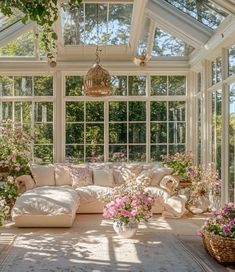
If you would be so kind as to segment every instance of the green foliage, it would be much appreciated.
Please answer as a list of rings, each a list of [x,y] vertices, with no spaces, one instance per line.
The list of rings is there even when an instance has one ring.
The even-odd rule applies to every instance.
[[[31,150],[31,144],[32,140],[31,137],[24,132],[23,131],[22,127],[15,126],[11,121],[6,121],[3,125],[1,129],[2,134],[0,140],[0,167],[3,171],[8,173],[8,175],[15,177],[19,176],[23,174],[29,173],[29,168],[28,164],[32,157]]]
[[[58,0],[0,0],[0,11],[6,16],[10,16],[14,14],[15,9],[20,10],[24,15],[21,22],[26,23],[29,19],[35,22],[41,27],[42,31],[42,41],[44,45],[47,52],[47,56],[49,61],[53,61],[56,56],[56,45],[57,35],[53,29],[55,21],[58,19]],[[72,9],[81,3],[81,0],[70,0],[69,3]]]
[[[192,162],[193,157],[191,152],[184,152],[180,153],[178,152],[173,155],[163,155],[162,158],[163,163],[167,166],[173,169],[173,173],[172,174],[177,176],[181,176],[183,180],[188,180],[187,169],[192,166],[193,162],[193,160]]]

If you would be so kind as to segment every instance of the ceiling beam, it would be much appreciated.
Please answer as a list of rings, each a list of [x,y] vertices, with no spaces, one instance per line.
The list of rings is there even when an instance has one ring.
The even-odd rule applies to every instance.
[[[222,8],[225,12],[235,15],[235,1],[233,0],[233,2],[229,0],[210,0]]]
[[[163,0],[150,0],[146,8],[146,11],[149,17],[156,22],[156,23],[160,28],[168,33],[181,39],[185,42],[197,49],[201,48],[208,40],[213,34],[213,30],[199,22],[195,19],[179,10],[170,4]]]
[[[24,24],[20,21],[19,21],[5,29],[6,30],[1,31],[0,36],[0,47],[3,46],[9,42],[15,39],[25,32],[30,29],[33,29],[33,27],[35,24],[34,22],[30,21],[25,24]]]

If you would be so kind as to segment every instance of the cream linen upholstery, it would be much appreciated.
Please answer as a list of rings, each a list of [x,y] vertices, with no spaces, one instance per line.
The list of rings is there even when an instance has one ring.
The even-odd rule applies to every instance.
[[[50,164],[48,165],[31,165],[30,168],[31,171],[37,187],[42,186],[55,186],[55,170],[54,165]]]
[[[99,169],[93,168],[93,175],[94,185],[109,187],[113,187],[114,186],[113,169],[111,169],[107,167]]]
[[[152,169],[153,173],[151,184],[151,186],[159,186],[160,183],[164,176],[169,175],[172,173],[173,169],[169,168],[161,167],[155,167]]]
[[[79,205],[79,197],[75,190],[69,186],[51,187],[53,186],[44,186],[35,188],[26,192],[18,198],[12,210],[12,218],[16,225],[20,227],[27,227],[30,220],[30,227],[34,227],[43,226],[45,227],[58,226],[59,219],[65,218],[69,218],[69,222],[74,218],[77,209]],[[71,224],[63,221],[59,223],[59,226],[67,226]],[[44,220],[40,222],[40,218],[44,218]]]
[[[55,168],[55,185],[57,186],[70,185],[71,187],[72,183],[72,178],[70,174],[69,168],[66,166],[60,165],[56,165]]]

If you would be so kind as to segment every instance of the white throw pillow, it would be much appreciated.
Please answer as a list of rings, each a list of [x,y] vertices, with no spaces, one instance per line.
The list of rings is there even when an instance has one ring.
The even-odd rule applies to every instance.
[[[114,182],[116,186],[119,186],[132,179],[133,176],[135,176],[135,174],[133,174],[130,170],[125,167],[121,166],[114,166],[113,168],[113,172]]]
[[[86,166],[74,165],[69,165],[70,173],[72,180],[72,186],[75,188],[84,186],[91,185],[93,184],[92,179],[92,170],[90,169]]]
[[[143,170],[136,178],[137,185],[138,184],[142,184],[147,186],[151,184],[151,180],[153,175],[153,170],[151,169],[147,169],[149,170]]]
[[[72,183],[72,180],[69,169],[67,166],[60,165],[56,165],[55,168],[55,182],[56,186],[70,185],[71,187]]]
[[[93,171],[94,186],[95,185],[109,187],[113,187],[114,185],[113,173],[113,169],[111,169],[106,167],[102,169],[101,168],[99,169],[94,168]]]
[[[54,165],[50,164],[48,165],[31,165],[30,168],[31,171],[37,187],[44,186],[55,186],[55,176],[54,178],[55,172]]]
[[[172,168],[160,167],[156,167],[152,169],[153,171],[153,173],[151,183],[152,186],[159,186],[159,185],[161,181],[164,176],[169,175],[173,172],[173,169]]]

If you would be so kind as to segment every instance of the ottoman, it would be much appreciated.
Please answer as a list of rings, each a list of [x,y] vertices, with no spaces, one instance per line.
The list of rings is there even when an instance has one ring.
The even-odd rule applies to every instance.
[[[41,186],[43,187],[38,187],[25,192],[18,198],[13,208],[11,213],[12,219],[17,227],[71,227],[75,218],[78,207],[80,202],[79,197],[76,191],[70,186]]]

